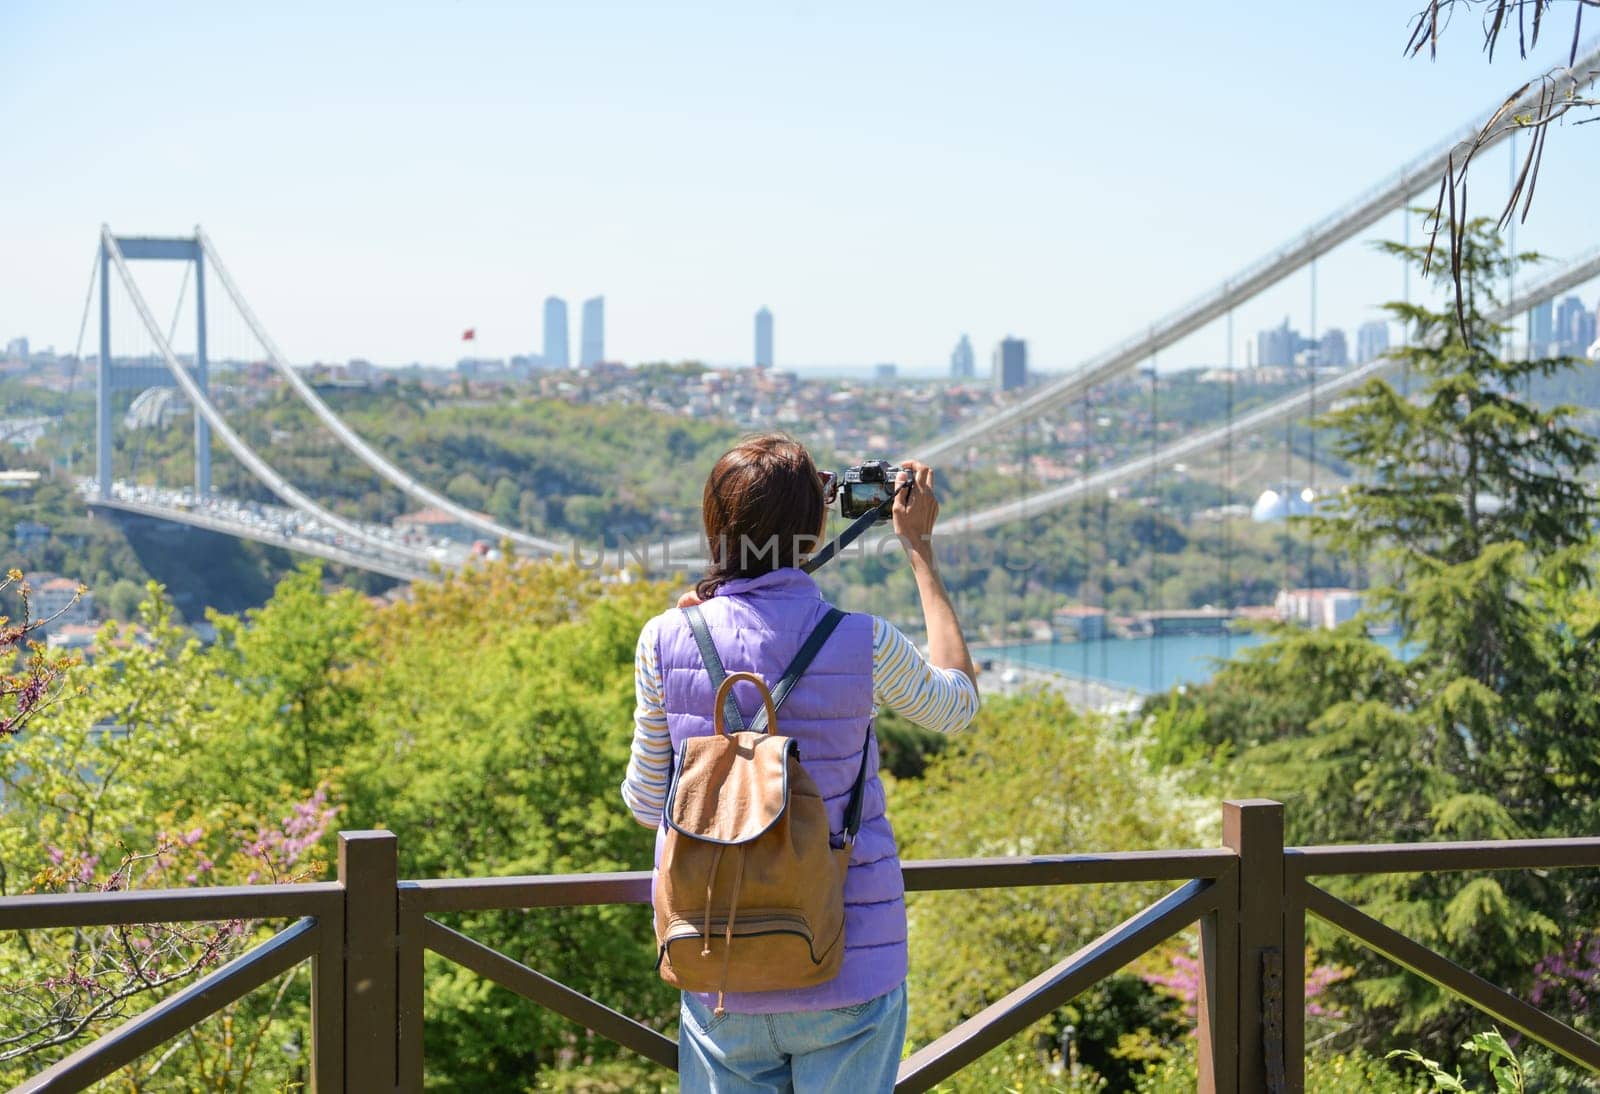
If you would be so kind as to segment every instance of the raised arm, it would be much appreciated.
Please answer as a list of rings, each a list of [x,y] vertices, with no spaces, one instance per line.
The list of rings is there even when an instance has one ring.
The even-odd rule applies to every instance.
[[[661,680],[655,652],[655,626],[652,620],[644,627],[636,648],[635,671],[636,703],[634,714],[634,729],[629,762],[621,789],[623,799],[638,822],[649,827],[659,827],[668,780],[672,751]]]
[[[901,466],[913,476],[913,490],[897,494],[892,513],[894,530],[906,547],[921,602],[928,639],[928,660],[933,666],[961,671],[976,686],[976,671],[953,606],[939,572],[933,548],[932,534],[939,510],[932,467],[908,459]]]

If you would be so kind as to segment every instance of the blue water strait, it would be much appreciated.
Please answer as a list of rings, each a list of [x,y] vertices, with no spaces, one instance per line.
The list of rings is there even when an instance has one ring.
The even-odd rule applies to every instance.
[[[1126,689],[1146,693],[1164,691],[1179,684],[1198,683],[1210,678],[1219,662],[1239,650],[1262,644],[1269,637],[1261,633],[1246,632],[1226,635],[1182,635],[1066,642],[1018,643],[992,649],[993,654],[1031,666],[1102,681]],[[1394,650],[1399,640],[1387,636],[1377,640]]]

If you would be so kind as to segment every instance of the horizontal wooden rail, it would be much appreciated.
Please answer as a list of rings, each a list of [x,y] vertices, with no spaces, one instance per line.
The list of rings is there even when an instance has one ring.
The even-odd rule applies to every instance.
[[[337,882],[299,884],[201,887],[187,889],[137,890],[26,895],[0,898],[0,932],[60,927],[79,927],[253,919],[283,919],[322,915],[343,906],[343,887]]]
[[[952,1075],[1193,922],[1217,909],[1216,885],[1195,879],[1117,926],[1061,962],[1011,992],[903,1061],[895,1088],[896,1094],[914,1094],[928,1089]]]
[[[1208,1094],[1303,1089],[1304,1018],[1295,988],[1302,980],[1306,914],[1317,916],[1382,955],[1582,1066],[1600,1073],[1600,1044],[1309,883],[1308,878],[1338,875],[1600,867],[1600,838],[1285,848],[1281,804],[1263,799],[1225,802],[1221,848],[913,861],[902,864],[907,892],[1165,882],[1181,887],[971,1017],[903,1062],[896,1090],[921,1092],[941,1082],[1191,923],[1201,921],[1203,989],[1198,1030],[1200,1089]],[[392,832],[341,832],[338,882],[0,897],[0,932],[156,923],[293,919],[295,924],[23,1083],[17,1091],[82,1091],[309,957],[313,961],[311,1075],[317,1094],[382,1090],[408,1094],[423,1091],[424,952],[430,950],[668,1068],[677,1066],[677,1045],[661,1033],[429,917],[462,912],[650,903],[651,873],[642,871],[543,876],[399,880],[397,842]]]
[[[901,865],[906,891],[932,891],[1215,879],[1236,865],[1237,856],[1227,849],[1192,849],[999,858],[907,861]],[[444,878],[402,882],[402,886],[417,891],[426,913],[650,903],[651,874],[647,871],[628,872],[471,878]]]
[[[1375,845],[1336,845],[1285,848],[1286,867],[1302,877],[1319,876],[1447,871],[1532,869],[1547,868],[1600,868],[1600,838],[1582,837],[1576,838]]]
[[[1193,850],[1121,852],[1002,858],[910,861],[902,866],[907,891],[972,890],[976,889],[1218,879],[1237,865],[1237,855],[1228,849],[1199,849]]]
[[[657,1031],[596,1001],[580,992],[431,919],[426,919],[423,926],[423,943],[427,948],[484,977],[672,1070],[677,1070],[677,1044]]]
[[[428,914],[484,910],[499,910],[627,904],[646,904],[650,902],[651,874],[648,870],[632,872],[474,878],[443,878],[403,882],[401,886],[419,892],[423,911]]]
[[[305,918],[174,995],[147,1010],[14,1088],[13,1094],[34,1094],[82,1091],[203,1020],[244,995],[313,956],[319,943],[317,922]]]
[[[1396,964],[1463,999],[1493,1019],[1515,1029],[1583,1067],[1600,1073],[1600,1044],[1575,1029],[1547,1015],[1476,974],[1461,967],[1316,886],[1303,884],[1306,911],[1333,925]]]

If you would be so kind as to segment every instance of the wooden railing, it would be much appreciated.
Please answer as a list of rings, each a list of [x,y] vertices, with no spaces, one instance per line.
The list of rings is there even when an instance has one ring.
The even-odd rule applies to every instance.
[[[1198,1032],[1199,1089],[1206,1092],[1300,1092],[1304,1085],[1304,951],[1306,915],[1317,917],[1574,1063],[1600,1073],[1600,1044],[1332,896],[1309,879],[1352,874],[1600,867],[1600,838],[1433,844],[1285,848],[1282,805],[1261,799],[1224,803],[1224,847],[1213,849],[913,862],[903,865],[907,891],[1121,883],[1176,882],[1174,890],[904,1060],[895,1090],[925,1091],[1196,921],[1202,937]],[[303,961],[313,963],[311,1080],[318,1092],[420,1092],[423,1078],[423,954],[430,950],[667,1068],[676,1068],[677,1044],[659,1032],[443,924],[433,917],[453,912],[649,903],[649,873],[400,881],[396,837],[387,831],[341,832],[336,883],[0,898],[0,931],[231,919],[294,918],[289,928],[24,1082],[17,1091],[80,1091]]]

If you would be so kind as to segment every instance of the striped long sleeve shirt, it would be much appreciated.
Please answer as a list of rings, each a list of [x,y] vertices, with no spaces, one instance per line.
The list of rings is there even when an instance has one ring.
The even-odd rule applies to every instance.
[[[977,714],[979,700],[974,684],[962,671],[931,666],[903,633],[884,619],[873,616],[873,672],[875,709],[886,707],[928,729],[947,733],[964,729]],[[642,632],[636,649],[635,672],[636,702],[630,759],[621,794],[637,821],[651,827],[659,825],[665,798],[672,750],[659,667],[656,661],[656,634],[653,620]]]

